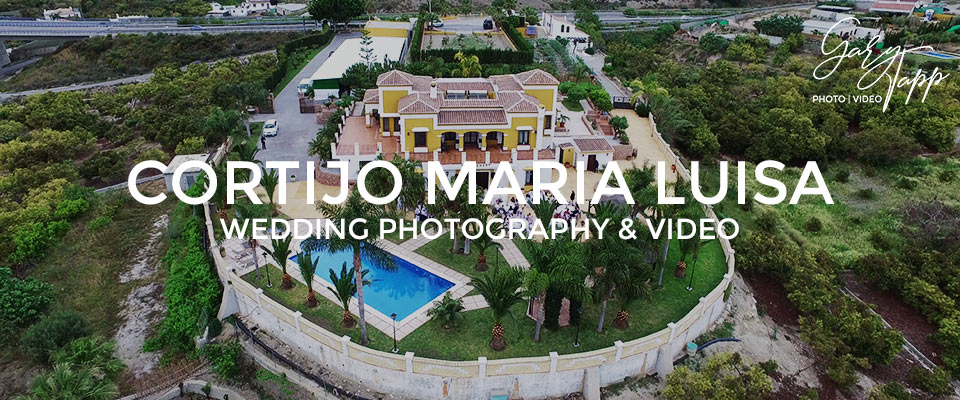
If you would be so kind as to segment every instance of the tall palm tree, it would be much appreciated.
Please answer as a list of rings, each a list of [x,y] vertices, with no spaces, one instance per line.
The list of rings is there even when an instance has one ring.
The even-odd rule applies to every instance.
[[[345,250],[353,252],[353,266],[355,274],[361,333],[361,339],[360,344],[367,345],[369,341],[366,330],[364,293],[363,292],[361,259],[365,259],[372,267],[390,270],[396,269],[395,258],[379,247],[380,226],[379,219],[389,217],[383,208],[365,201],[359,194],[355,187],[345,201],[338,205],[322,203],[316,207],[324,217],[337,221],[342,220],[348,222],[361,219],[365,222],[354,228],[364,230],[368,234],[362,239],[346,233],[342,238],[337,235],[328,235],[329,237],[317,235],[304,241],[302,245],[305,250],[336,252]]]
[[[421,162],[414,160],[407,160],[394,153],[393,159],[389,162],[399,169],[402,185],[401,191],[398,196],[396,210],[406,212],[412,211],[426,198],[426,180],[422,172],[417,172],[421,167]],[[377,196],[386,196],[394,186],[392,175],[384,169],[374,169],[370,174],[367,181],[370,182],[370,192]],[[377,158],[382,160],[382,154]]]
[[[608,301],[612,296],[616,287],[631,278],[631,272],[644,263],[643,252],[632,244],[621,238],[617,233],[619,222],[630,216],[630,210],[628,206],[607,202],[594,205],[591,218],[601,221],[606,220],[611,221],[603,232],[591,232],[592,238],[586,244],[587,260],[590,260],[591,274],[595,296],[601,302],[601,309],[597,332],[602,332],[605,319]]]
[[[633,213],[635,217],[642,212],[644,218],[648,219],[653,226],[658,226],[663,221],[669,220],[681,214],[695,212],[698,207],[693,201],[685,204],[659,204],[657,188],[654,183],[654,167],[647,167],[642,169],[628,171],[625,177],[630,191],[635,200]],[[664,232],[657,238],[650,240],[651,249],[660,252],[654,263],[654,268],[659,268],[657,286],[662,285],[662,279],[670,244],[669,235]],[[678,176],[677,181],[668,188],[673,188],[675,196],[690,198],[690,185]]]
[[[518,291],[522,283],[522,273],[518,268],[512,268],[499,269],[492,273],[486,274],[471,281],[471,283],[486,301],[492,314],[494,324],[490,346],[494,351],[500,351],[506,348],[506,344],[502,322],[504,317],[510,315],[510,309],[523,300],[522,294]]]
[[[546,239],[539,243],[529,240],[520,242],[531,268],[549,276],[549,284],[542,295],[544,299],[545,319],[544,324],[550,329],[559,329],[558,320],[563,297],[585,303],[591,296],[585,282],[587,271],[584,264],[584,254],[581,245],[568,235],[559,235],[553,239]]]
[[[360,280],[355,279],[355,272],[352,268],[348,270],[345,261],[338,276],[333,269],[329,269],[330,280],[334,286],[333,288],[327,287],[340,301],[344,310],[341,322],[341,326],[345,328],[352,328],[357,323],[349,310],[349,304],[350,300],[357,292],[357,281],[359,281],[365,286],[372,282],[363,278],[371,271],[367,270],[362,270]]]
[[[313,289],[313,280],[317,267],[317,260],[313,259],[310,250],[305,250],[297,255],[297,263],[302,277],[305,283],[308,293],[306,301],[307,306],[311,308],[317,306],[317,301],[315,293]]]
[[[650,301],[652,297],[652,288],[649,280],[644,279],[642,275],[634,274],[632,278],[622,282],[617,287],[617,298],[619,310],[612,324],[619,329],[626,329],[629,325],[629,314],[627,310],[632,303],[641,298]]]
[[[35,378],[32,384],[30,395],[17,397],[18,400],[53,400],[66,399],[89,400],[109,400],[117,398],[119,394],[117,386],[113,381],[99,378],[90,369],[74,366],[68,363],[57,363],[52,371]]]
[[[540,339],[540,335],[543,319],[542,304],[546,290],[549,286],[550,280],[548,275],[535,269],[526,270],[524,277],[523,286],[524,297],[530,300],[534,306],[534,318],[536,323],[533,341],[537,343]]]
[[[491,233],[485,230],[479,234],[481,235],[473,240],[473,246],[478,249],[477,263],[475,269],[478,271],[485,271],[488,269],[487,262],[487,257],[485,253],[487,249],[493,247],[495,251],[499,251],[503,249],[503,245],[497,242],[491,237]]]
[[[266,193],[269,206],[270,204],[271,216],[276,213],[276,206],[274,202],[274,194],[279,183],[279,173],[275,168],[268,171],[266,167],[262,167],[262,174],[261,185]]]
[[[289,289],[293,287],[292,277],[287,273],[286,266],[286,261],[289,259],[291,251],[292,235],[288,235],[285,239],[272,239],[272,249],[264,249],[282,269],[282,280],[281,289]]]
[[[214,173],[217,181],[214,193],[213,200],[218,210],[218,217],[222,220],[227,219],[227,211],[228,206],[227,202],[226,173],[227,175],[226,160],[221,160],[213,166]]]
[[[479,201],[484,195],[481,188],[477,187],[477,204],[469,204],[468,190],[465,184],[458,193],[454,197],[450,197],[444,190],[437,190],[436,201],[432,204],[426,204],[427,211],[437,219],[442,220],[448,216],[459,218],[462,221],[472,217],[480,217],[481,213],[486,213],[486,206],[482,205]],[[458,253],[461,235],[455,232],[460,230],[455,227],[454,238],[451,253]]]
[[[464,78],[477,77],[481,77],[481,66],[477,55],[473,55],[465,54],[461,51],[455,54],[455,59],[459,64],[459,68],[456,70],[459,75]]]

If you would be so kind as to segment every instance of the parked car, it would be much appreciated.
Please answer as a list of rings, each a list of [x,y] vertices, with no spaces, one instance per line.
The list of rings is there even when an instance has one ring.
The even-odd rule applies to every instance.
[[[483,23],[483,29],[485,30],[489,30],[493,29],[493,21],[490,19],[485,19]]]
[[[431,23],[433,27],[437,28],[442,27],[443,27],[444,24],[442,20],[440,19],[436,19]]]
[[[306,95],[312,86],[312,81],[310,78],[306,78],[299,81],[298,86],[298,93]]]
[[[269,137],[273,137],[278,135],[278,123],[276,119],[269,119],[264,124],[262,132],[263,136]]]

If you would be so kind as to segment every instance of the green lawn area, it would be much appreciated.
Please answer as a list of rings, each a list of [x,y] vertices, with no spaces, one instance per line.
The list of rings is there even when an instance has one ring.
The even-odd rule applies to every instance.
[[[580,102],[576,102],[569,98],[567,98],[562,101],[562,103],[568,110],[572,111],[576,111],[578,112],[583,111],[583,107],[578,103]]]
[[[271,288],[266,287],[267,280],[265,275],[261,280],[256,280],[256,270],[243,276],[243,280],[263,289],[265,294],[272,299],[284,305],[291,310],[300,311],[304,317],[321,327],[339,335],[349,335],[354,342],[359,342],[360,338],[359,322],[354,328],[347,329],[340,326],[342,315],[342,308],[322,295],[320,291],[328,292],[326,287],[315,287],[318,305],[312,309],[306,306],[307,291],[305,285],[294,278],[295,287],[286,291],[280,288],[282,273],[278,267],[271,265],[265,269],[270,274]],[[392,349],[392,339],[393,338],[368,325],[368,336],[371,342],[371,347],[387,351]],[[287,270],[291,275],[299,274],[299,271]],[[321,272],[318,267],[318,273],[328,274],[327,270]],[[351,310],[356,317],[358,310]]]
[[[451,253],[450,250],[453,246],[453,241],[448,234],[445,234],[415,250],[415,252],[472,278],[478,277],[484,272],[476,271],[477,258],[479,255],[478,249],[474,247],[469,255]],[[506,261],[501,254],[492,247],[486,249],[488,267],[493,268],[497,262],[495,255],[499,257],[500,265],[507,265]]]
[[[479,356],[495,359],[529,356],[544,356],[553,351],[564,354],[588,351],[612,346],[616,340],[629,341],[665,328],[667,323],[679,320],[719,283],[727,270],[719,241],[712,241],[703,248],[694,283],[694,291],[685,291],[687,281],[676,278],[671,273],[679,258],[679,245],[672,243],[663,282],[664,286],[653,294],[652,302],[638,301],[628,311],[630,315],[630,327],[621,331],[610,325],[617,312],[616,302],[609,302],[604,333],[596,333],[600,310],[599,304],[590,304],[585,306],[579,338],[581,346],[577,348],[572,346],[576,333],[576,326],[564,327],[555,332],[543,329],[540,343],[531,342],[536,322],[524,315],[525,303],[515,306],[510,317],[503,322],[508,346],[503,352],[494,352],[487,346],[491,337],[492,319],[489,309],[481,309],[464,313],[464,319],[459,328],[452,331],[445,331],[432,320],[400,341],[400,351],[414,351],[418,356],[456,360],[472,360]]]
[[[411,237],[409,233],[405,233],[403,239],[400,238],[400,233],[398,229],[397,231],[391,232],[384,235],[384,238],[396,244],[402,243],[410,239]],[[404,224],[408,224],[411,220],[405,220]]]
[[[585,307],[580,334],[580,348],[572,347],[577,327],[570,326],[561,328],[557,332],[544,330],[539,344],[531,341],[535,325],[534,321],[524,315],[525,304],[516,305],[504,323],[508,348],[501,352],[494,352],[488,346],[493,322],[488,308],[463,313],[464,318],[459,328],[447,332],[436,322],[430,321],[400,341],[401,352],[414,351],[418,356],[452,360],[473,360],[480,356],[496,359],[529,356],[546,356],[551,350],[564,354],[587,351],[613,346],[615,340],[629,341],[665,328],[667,323],[679,320],[719,283],[726,269],[720,243],[714,240],[703,248],[693,291],[685,291],[687,281],[673,277],[672,271],[680,255],[677,243],[671,245],[663,287],[655,292],[651,302],[638,301],[627,311],[631,314],[630,327],[621,331],[610,325],[617,312],[616,302],[609,303],[604,332],[599,334],[595,331],[599,318],[599,304],[590,304]],[[301,284],[291,291],[279,290],[280,272],[272,267],[273,288],[264,288],[266,280],[256,281],[252,272],[243,278],[264,289],[267,295],[295,310],[301,311],[308,319],[338,334],[346,334],[357,340],[359,334],[358,329],[345,330],[339,326],[341,311],[339,306],[319,296],[320,306],[310,310],[303,305],[306,293]],[[371,348],[386,351],[392,348],[391,336],[370,327]],[[439,239],[430,243],[446,252],[448,247]],[[470,263],[468,271],[474,276],[478,274]],[[447,252],[445,260],[457,258]],[[470,255],[470,260],[457,262],[462,266],[465,261],[475,260]]]

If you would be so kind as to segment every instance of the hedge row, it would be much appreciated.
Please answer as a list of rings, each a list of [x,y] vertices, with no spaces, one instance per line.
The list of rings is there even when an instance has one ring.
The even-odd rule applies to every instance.
[[[330,30],[324,30],[324,31],[307,35],[284,43],[277,48],[277,67],[264,83],[264,87],[275,92],[278,86],[286,75],[289,69],[296,66],[292,65],[297,58],[290,56],[300,50],[307,48],[321,47],[327,45],[334,38],[334,33]]]
[[[483,49],[463,50],[464,54],[476,55],[481,64],[532,64],[534,59],[534,49],[532,44],[515,29],[520,26],[518,21],[509,18],[500,25],[508,37],[513,42],[518,50],[490,49]],[[423,18],[419,18],[417,23],[411,44],[411,56],[414,61],[423,61],[438,57],[449,63],[456,62],[455,55],[461,50],[453,49],[434,49],[422,50]]]

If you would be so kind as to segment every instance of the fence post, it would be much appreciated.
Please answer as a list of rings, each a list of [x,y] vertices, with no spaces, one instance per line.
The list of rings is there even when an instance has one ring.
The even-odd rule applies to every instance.
[[[410,351],[406,352],[404,356],[405,362],[405,372],[409,374],[413,374],[413,358],[415,353],[413,352],[408,352]]]
[[[478,358],[479,374],[480,377],[486,377],[487,357],[482,356]]]
[[[615,362],[619,362],[620,361],[622,357],[624,343],[620,340],[618,340],[614,342],[616,349]]]
[[[350,336],[345,335],[340,338],[341,344],[341,350],[345,358],[350,358],[349,351]],[[344,362],[346,361],[345,359]]]
[[[550,359],[550,373],[555,373],[557,370],[558,357],[558,353],[554,351],[549,353]]]

